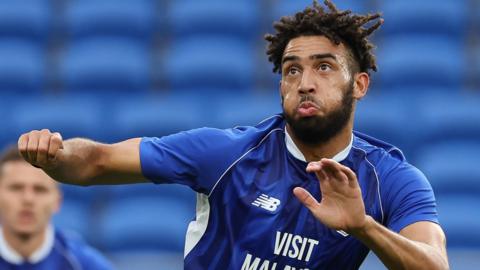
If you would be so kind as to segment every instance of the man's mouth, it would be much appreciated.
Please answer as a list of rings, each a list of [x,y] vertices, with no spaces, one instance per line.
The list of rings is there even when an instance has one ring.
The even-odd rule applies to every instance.
[[[317,114],[319,110],[319,108],[314,102],[308,101],[303,101],[299,106],[297,110],[298,115],[301,117],[309,117],[313,116]]]

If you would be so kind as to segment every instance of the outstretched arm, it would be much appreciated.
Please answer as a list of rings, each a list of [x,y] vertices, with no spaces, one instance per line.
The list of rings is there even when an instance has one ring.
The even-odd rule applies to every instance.
[[[63,183],[86,186],[90,185],[135,183],[146,182],[141,171],[139,149],[140,139],[137,138],[114,144],[103,144],[85,139],[72,139],[64,141],[59,133],[53,133],[46,129],[39,131],[35,130],[21,135],[18,141],[18,147],[20,152],[26,161],[37,167],[41,168],[49,175],[56,180]]]
[[[371,217],[366,214],[361,192],[355,173],[349,168],[329,159],[323,159],[318,162],[312,162],[307,166],[307,171],[316,173],[319,180],[322,194],[322,201],[318,202],[309,192],[302,188],[298,187],[294,189],[294,194],[312,213],[320,222],[333,229],[345,231],[358,239],[371,249],[389,269],[449,269],[445,246],[445,236],[439,225],[429,222],[417,222],[406,227],[397,234],[378,223]]]

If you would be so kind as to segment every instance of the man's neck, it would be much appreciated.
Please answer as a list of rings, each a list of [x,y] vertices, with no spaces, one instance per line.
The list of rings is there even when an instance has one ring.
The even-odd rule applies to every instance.
[[[45,240],[46,234],[46,229],[39,233],[29,234],[30,235],[16,233],[8,229],[3,227],[2,230],[3,235],[6,242],[12,249],[25,259],[30,258],[34,252],[38,250],[42,245]]]
[[[340,132],[329,140],[327,142],[315,145],[311,145],[302,143],[295,135],[288,124],[286,128],[288,133],[297,147],[304,156],[306,161],[308,162],[321,160],[323,158],[332,158],[336,155],[343,150],[348,147],[352,139],[353,123],[351,120]]]

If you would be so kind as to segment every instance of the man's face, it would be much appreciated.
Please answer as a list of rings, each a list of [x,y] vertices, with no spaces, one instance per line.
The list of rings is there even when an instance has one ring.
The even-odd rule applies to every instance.
[[[8,161],[0,169],[0,222],[3,227],[16,234],[27,236],[42,232],[48,225],[53,214],[58,211],[60,203],[60,194],[56,183],[46,174],[42,170],[38,169],[23,161]]]
[[[283,56],[281,90],[284,114],[289,125],[295,136],[305,144],[315,145],[326,142],[341,131],[350,120],[352,114],[354,98],[354,80],[350,72],[347,49],[342,44],[336,45],[327,38],[322,36],[301,36],[290,41],[287,45]]]

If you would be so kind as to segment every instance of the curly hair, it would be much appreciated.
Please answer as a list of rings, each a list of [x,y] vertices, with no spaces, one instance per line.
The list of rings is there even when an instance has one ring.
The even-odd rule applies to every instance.
[[[281,73],[282,58],[285,49],[289,41],[300,36],[306,36],[319,35],[324,36],[337,45],[344,43],[349,50],[350,66],[351,73],[362,72],[369,73],[369,70],[377,71],[376,60],[372,50],[375,46],[366,38],[372,33],[379,28],[383,21],[380,17],[381,13],[363,15],[353,14],[351,10],[340,11],[336,7],[330,0],[325,0],[324,3],[328,8],[328,12],[315,0],[313,0],[313,7],[308,7],[292,16],[285,16],[281,17],[280,21],[274,23],[276,34],[269,34],[265,35],[266,42],[269,42],[267,50],[268,60],[274,64],[273,72]],[[374,24],[369,27],[364,27],[364,24],[377,20]]]

